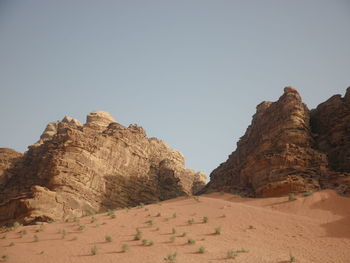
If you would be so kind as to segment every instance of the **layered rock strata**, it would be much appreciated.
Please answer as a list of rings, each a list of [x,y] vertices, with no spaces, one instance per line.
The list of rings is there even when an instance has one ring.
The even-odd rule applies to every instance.
[[[322,188],[337,188],[340,192],[345,194],[350,193],[348,175],[340,172],[350,172],[350,135],[349,122],[350,118],[349,103],[350,91],[348,90],[344,98],[339,95],[333,97],[310,112],[295,89],[288,87],[284,89],[284,94],[275,102],[264,102],[257,106],[257,110],[250,125],[237,144],[237,149],[229,156],[228,160],[215,169],[210,176],[210,181],[205,190],[235,191],[250,196],[260,196],[265,197],[282,195],[293,192],[295,193],[311,191],[316,191]]]
[[[27,223],[31,223],[36,221],[61,220],[91,212],[137,205],[142,202],[147,203],[168,199],[183,195],[191,195],[202,188],[205,183],[205,175],[190,169],[184,169],[184,158],[181,153],[170,148],[161,140],[154,138],[148,138],[143,128],[136,125],[125,127],[115,121],[108,113],[98,111],[89,114],[84,125],[72,118],[66,117],[60,122],[54,122],[49,124],[37,143],[31,146],[21,159],[21,165],[11,168],[12,176],[0,187],[0,223],[5,223],[15,220]]]

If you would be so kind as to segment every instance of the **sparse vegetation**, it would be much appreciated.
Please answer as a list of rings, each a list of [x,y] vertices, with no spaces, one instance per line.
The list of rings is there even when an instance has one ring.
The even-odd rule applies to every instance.
[[[15,223],[14,221],[13,228],[15,230],[22,225],[20,223],[16,221]]]
[[[218,227],[216,227],[214,231],[215,236],[216,235],[220,235],[222,230],[220,226]]]
[[[92,223],[96,222],[97,219],[93,216],[92,216],[90,220],[90,223]]]
[[[228,250],[227,253],[227,258],[230,259],[234,259],[239,255],[235,252],[237,251],[232,250]]]
[[[134,240],[141,240],[142,236],[142,232],[137,228],[136,229],[136,233],[134,237]]]
[[[203,246],[201,246],[198,251],[198,253],[203,254],[206,252],[206,248]]]
[[[172,243],[175,242],[176,238],[175,236],[171,236],[170,239],[171,244]]]
[[[196,243],[196,241],[192,239],[188,239],[187,242],[188,244],[192,244],[191,245]]]
[[[86,228],[85,227],[84,225],[81,225],[78,227],[78,231],[82,231]]]
[[[153,220],[149,220],[145,222],[150,226],[153,226],[154,225],[154,221]]]
[[[220,217],[222,218],[226,218],[226,215],[224,214]]]
[[[90,252],[91,250],[91,255],[96,255],[98,251],[98,247],[95,245],[91,248]]]
[[[289,193],[288,195],[288,199],[289,201],[293,201],[297,200],[297,199],[294,193]]]
[[[177,252],[169,254],[163,259],[167,262],[173,263],[176,262],[177,256]]]
[[[248,253],[249,251],[249,250],[242,248],[240,250],[236,250],[236,253]]]
[[[0,238],[2,239],[6,239],[7,238],[7,234],[5,234]]]
[[[193,197],[195,201],[200,202],[199,196],[195,196]]]
[[[3,260],[4,262],[8,260],[9,258],[9,256],[8,255],[4,255],[0,258],[2,258],[2,262]]]
[[[172,228],[172,234],[176,234],[176,229],[174,228]]]
[[[296,262],[296,258],[290,253],[289,258],[289,263],[293,263]]]
[[[158,226],[155,230],[155,231],[159,231],[160,229]]]
[[[156,217],[160,217],[161,215],[161,213],[159,211],[156,216]]]
[[[311,191],[312,192],[306,192],[302,194],[304,195],[302,196],[307,197],[311,195],[315,193]]]
[[[78,239],[76,236],[72,238],[71,241],[74,241]]]
[[[24,229],[19,232],[22,237],[24,235],[27,234],[27,231],[28,230]]]
[[[191,225],[196,221],[192,218],[187,221],[189,225]]]
[[[39,237],[36,235],[33,236],[34,242],[38,242],[39,241]]]
[[[253,225],[249,225],[249,229],[256,229]]]
[[[121,248],[122,252],[125,252],[129,250],[129,245],[127,244],[122,244]]]
[[[64,239],[66,237],[67,233],[68,232],[64,229],[61,230],[62,239]]]
[[[172,216],[172,218],[176,218],[177,216],[178,215],[174,212]]]
[[[144,203],[141,202],[139,205],[139,208],[144,208]]]
[[[15,245],[15,244],[16,243],[12,242],[8,245],[11,247]]]
[[[179,236],[184,237],[187,235],[187,232],[184,232]]]
[[[112,242],[112,237],[108,235],[106,236],[105,237],[105,241],[108,242]]]
[[[207,216],[204,216],[203,219],[203,223],[207,223],[209,220]]]

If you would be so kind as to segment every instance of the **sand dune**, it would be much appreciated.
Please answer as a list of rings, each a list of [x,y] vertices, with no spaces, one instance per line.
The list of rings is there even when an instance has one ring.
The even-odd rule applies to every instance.
[[[240,198],[229,194],[216,193],[200,196],[198,200],[184,197],[142,207],[116,211],[114,219],[106,213],[80,218],[80,222],[57,222],[40,226],[21,226],[13,231],[1,233],[0,246],[0,256],[4,255],[7,262],[25,263],[30,262],[136,262],[154,263],[165,262],[164,258],[177,251],[176,262],[237,262],[286,263],[290,261],[290,255],[294,256],[297,262],[309,263],[318,262],[350,262],[350,199],[339,196],[334,192],[328,190],[319,192],[307,197],[298,196],[297,200],[289,202],[287,197],[277,198],[253,199]],[[139,241],[135,240],[136,228],[142,233]],[[142,239],[153,241],[154,245],[143,245]],[[96,255],[91,255],[91,250],[94,246],[98,247]],[[123,253],[121,246],[126,243],[129,248]],[[214,234],[217,227],[221,227],[221,234]],[[205,248],[205,253],[199,253],[199,247]],[[194,240],[196,244],[189,244],[188,239]],[[233,251],[230,259],[227,254],[229,250]],[[203,223],[203,217],[207,217],[209,222]],[[106,236],[111,236],[111,242],[106,241]],[[182,236],[185,231],[187,236]],[[34,235],[38,236],[36,241]]]

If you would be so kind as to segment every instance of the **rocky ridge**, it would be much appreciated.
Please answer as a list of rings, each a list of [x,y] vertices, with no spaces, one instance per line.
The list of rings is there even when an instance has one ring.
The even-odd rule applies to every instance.
[[[296,90],[290,87],[286,87],[282,96],[275,102],[264,102],[258,105],[251,124],[237,144],[237,149],[229,156],[227,161],[223,163],[211,173],[209,182],[204,191],[218,190],[223,191],[232,191],[251,196],[264,197],[279,196],[291,193],[314,191],[325,188],[332,188],[343,194],[350,194],[350,132],[350,87],[343,98],[339,95],[334,96],[311,111],[307,107]]]
[[[62,121],[49,123],[37,143],[28,147],[29,149],[24,155],[14,154],[18,163],[10,162],[0,167],[0,172],[11,176],[2,176],[0,187],[0,224],[18,221],[28,224],[38,221],[63,220],[72,217],[100,211],[137,205],[142,202],[149,203],[172,198],[183,195],[191,195],[204,187],[206,175],[184,167],[184,158],[181,153],[172,149],[161,140],[154,138],[148,138],[143,128],[136,125],[125,127],[115,121],[110,114],[100,111],[90,113],[87,117],[87,122],[83,125],[79,121],[69,117],[64,117]]]

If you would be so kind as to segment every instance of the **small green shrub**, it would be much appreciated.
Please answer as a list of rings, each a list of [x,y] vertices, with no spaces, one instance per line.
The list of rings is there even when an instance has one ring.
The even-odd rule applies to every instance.
[[[14,221],[13,228],[14,230],[15,228],[15,230],[22,225],[20,223],[16,221],[15,223]]]
[[[177,214],[175,213],[173,213],[172,218],[176,218],[177,216]]]
[[[98,247],[95,245],[91,248],[91,255],[96,255],[98,251]]]
[[[187,235],[187,232],[184,232],[179,236],[184,237]]]
[[[141,240],[142,236],[142,233],[137,227],[136,232],[136,233],[134,237],[134,240]]]
[[[242,248],[240,250],[236,250],[236,253],[248,253],[249,251],[249,250]]]
[[[84,225],[81,225],[78,227],[78,231],[82,231],[86,228],[85,227]]]
[[[203,254],[206,252],[206,248],[203,246],[201,246],[198,251],[198,253]]]
[[[62,230],[61,231],[62,239],[64,239],[66,237],[67,233],[68,232],[64,229]]]
[[[92,223],[96,222],[97,219],[93,216],[92,216],[90,220],[90,223]]]
[[[192,244],[191,245],[196,243],[196,241],[192,239],[188,239],[187,242],[188,244]]]
[[[155,231],[159,231],[160,229],[158,226],[155,230]]]
[[[204,216],[203,219],[203,223],[208,223],[209,220],[207,216]]]
[[[74,241],[78,239],[76,236],[72,238],[71,241]]]
[[[7,255],[2,255],[1,259],[2,257],[2,261],[6,262],[9,258],[9,256]]]
[[[112,237],[110,236],[105,236],[105,241],[108,242],[112,242]]]
[[[172,243],[175,242],[176,238],[175,236],[171,236],[170,239],[171,244]]]
[[[5,234],[0,238],[2,239],[6,239],[7,238],[7,234]]]
[[[172,234],[176,234],[176,229],[174,228],[172,228]]]
[[[122,252],[125,252],[129,250],[129,245],[127,244],[122,244],[121,248]]]
[[[11,247],[15,245],[15,244],[16,243],[12,242],[8,245]]]
[[[227,253],[227,258],[230,259],[234,259],[239,255],[235,252],[237,251],[232,250],[228,250]]]
[[[34,242],[38,242],[39,241],[39,237],[36,235],[33,236]]]
[[[160,217],[161,215],[161,213],[159,211],[156,216],[156,217]]]
[[[189,225],[191,225],[196,221],[192,218],[187,221]]]
[[[154,225],[154,221],[153,220],[149,220],[145,222],[150,226],[153,226]]]
[[[288,199],[289,201],[293,201],[297,200],[297,199],[294,193],[289,193],[288,195]]]
[[[296,258],[290,253],[289,263],[293,263],[296,262]]]
[[[214,231],[215,236],[216,235],[220,235],[222,230],[220,226],[218,227],[216,227]]]
[[[310,196],[315,193],[311,191],[312,192],[307,192],[303,193],[303,196],[306,197]]]
[[[167,262],[173,263],[176,262],[177,256],[177,252],[169,254],[163,259]]]

